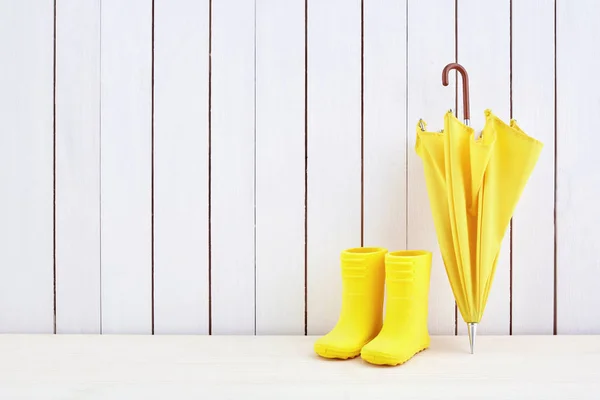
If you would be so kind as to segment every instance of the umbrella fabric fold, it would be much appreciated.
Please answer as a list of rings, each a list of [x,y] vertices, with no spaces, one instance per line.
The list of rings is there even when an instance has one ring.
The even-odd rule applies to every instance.
[[[509,126],[493,114],[490,110],[485,110],[486,119],[480,138],[475,138],[475,130],[460,121],[449,111],[445,115],[443,132],[428,132],[424,121],[419,121],[415,149],[423,162],[427,190],[435,228],[446,272],[459,310],[464,321],[468,323],[479,323],[482,317],[495,273],[502,241],[517,203],[539,157],[543,144],[522,131],[513,119]]]

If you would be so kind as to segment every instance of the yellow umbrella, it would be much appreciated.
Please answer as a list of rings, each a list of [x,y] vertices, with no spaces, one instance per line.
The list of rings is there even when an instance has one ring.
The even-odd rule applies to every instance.
[[[508,126],[489,110],[485,110],[485,123],[480,137],[476,139],[474,129],[469,126],[468,76],[464,67],[456,63],[450,63],[443,69],[442,80],[444,87],[448,85],[448,72],[452,69],[459,70],[463,79],[464,122],[459,121],[449,110],[445,115],[443,132],[427,132],[425,121],[419,120],[415,150],[423,162],[426,184],[437,237],[446,271],[461,316],[468,325],[471,354],[473,350],[477,324],[481,321],[494,276],[502,241],[517,203],[539,157],[543,144],[522,131],[513,119]]]

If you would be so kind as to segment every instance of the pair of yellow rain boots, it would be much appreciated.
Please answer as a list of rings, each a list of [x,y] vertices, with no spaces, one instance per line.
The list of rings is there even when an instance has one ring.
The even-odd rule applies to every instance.
[[[429,288],[432,252],[418,250],[389,252],[384,248],[371,248],[361,247],[344,250],[341,254],[342,306],[338,321],[332,330],[314,343],[314,349],[317,354],[326,358],[347,359],[361,355],[362,359],[372,364],[383,365],[395,365],[402,364],[421,351],[429,347],[430,341],[427,322]],[[384,288],[386,293],[385,319],[383,315]]]

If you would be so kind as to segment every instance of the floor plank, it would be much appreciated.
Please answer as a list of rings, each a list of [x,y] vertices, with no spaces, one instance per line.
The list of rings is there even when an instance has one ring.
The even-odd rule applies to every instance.
[[[378,399],[401,394],[403,398],[482,398],[493,399],[516,398],[566,398],[593,398],[600,388],[600,370],[594,366],[600,362],[600,336],[480,336],[478,340],[475,355],[469,354],[467,337],[433,336],[431,347],[403,365],[396,367],[376,367],[366,363],[359,358],[346,361],[332,361],[318,358],[311,349],[316,336],[249,336],[95,335],[0,335],[0,397],[5,398],[84,399],[175,398],[179,399],[206,398],[216,399],[225,398],[288,399],[313,398]]]

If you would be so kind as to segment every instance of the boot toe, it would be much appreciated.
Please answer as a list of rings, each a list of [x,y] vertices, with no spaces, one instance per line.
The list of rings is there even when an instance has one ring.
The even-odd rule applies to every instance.
[[[318,339],[314,344],[314,350],[319,356],[327,358],[347,359],[355,357],[359,355],[364,341],[351,335],[338,333],[334,329],[334,331]]]
[[[325,358],[342,359],[346,359],[355,357],[360,354],[360,349],[347,343],[341,342],[318,340],[314,345],[314,351],[320,356]]]
[[[361,358],[370,364],[381,365],[393,365],[391,366],[402,364],[409,360],[416,354],[423,350],[428,346],[419,346],[409,341],[397,340],[393,340],[389,338],[379,337],[366,345],[361,351]]]

